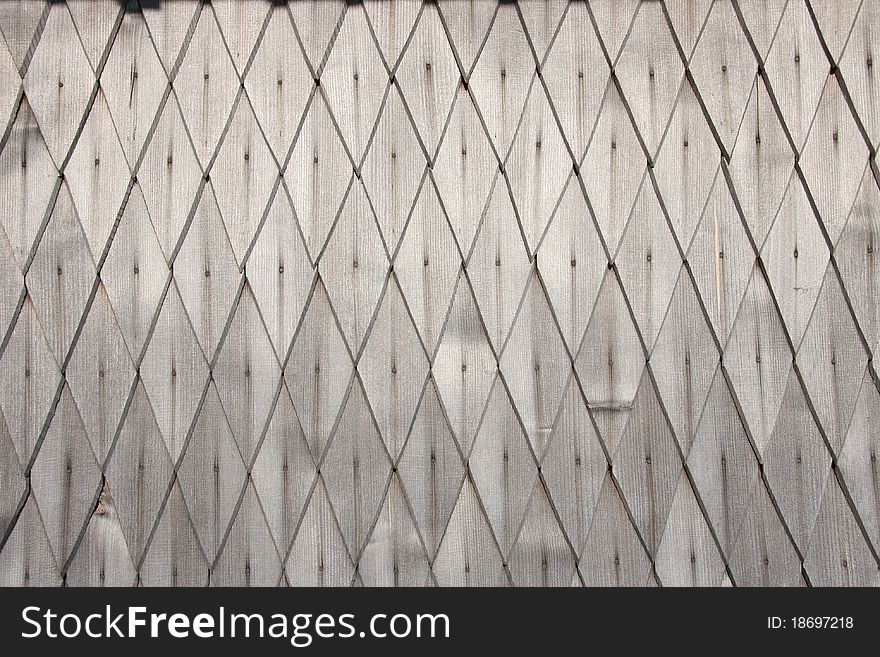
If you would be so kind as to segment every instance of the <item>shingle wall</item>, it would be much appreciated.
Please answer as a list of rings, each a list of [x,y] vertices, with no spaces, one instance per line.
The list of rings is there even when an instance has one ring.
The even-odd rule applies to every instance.
[[[880,339],[880,192],[874,155],[880,138],[880,0],[444,1],[337,1],[21,0],[0,2],[0,583],[6,585],[877,585],[880,541],[880,399],[872,356]]]

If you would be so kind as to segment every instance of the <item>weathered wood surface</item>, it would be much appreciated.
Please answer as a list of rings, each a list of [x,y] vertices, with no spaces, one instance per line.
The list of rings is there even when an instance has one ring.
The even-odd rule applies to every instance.
[[[880,34],[880,1],[582,0],[363,0],[156,0],[11,0],[0,4],[0,585],[663,586],[880,585],[879,380],[873,357],[880,344],[880,172],[880,92],[874,48]]]

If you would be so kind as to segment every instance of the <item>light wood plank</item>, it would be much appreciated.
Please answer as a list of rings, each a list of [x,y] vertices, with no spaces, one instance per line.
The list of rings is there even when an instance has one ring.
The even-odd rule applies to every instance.
[[[343,0],[295,0],[288,3],[288,8],[293,19],[299,39],[308,58],[313,71],[319,70],[324,62],[328,46],[341,20],[346,4]]]
[[[539,267],[544,284],[563,336],[571,352],[576,354],[588,324],[606,268],[606,259],[599,236],[591,219],[589,210],[576,177],[571,175],[538,252]]]
[[[303,514],[310,493],[316,477],[316,470],[302,429],[291,401],[289,392],[285,386],[281,391],[265,436],[252,470],[252,478],[275,543],[282,555],[286,553]]]
[[[875,560],[851,512],[843,493],[833,475],[829,475],[830,480],[827,486],[808,552],[805,557],[804,566],[814,586],[858,587],[880,586],[880,574]]]
[[[422,9],[422,0],[364,0],[364,8],[368,16],[384,59],[389,69],[394,68],[400,57]]]
[[[575,2],[570,4],[557,35],[542,67],[542,73],[551,99],[566,138],[578,163],[583,157],[597,120],[610,73],[599,39],[590,20],[588,3]],[[535,7],[539,3],[529,2],[529,7]]]
[[[429,586],[434,583],[428,559],[399,479],[394,475],[372,533],[359,560],[358,571],[364,585],[373,587],[384,586],[406,587]]]
[[[567,0],[519,0],[518,5],[538,62],[543,62],[549,45],[555,34],[566,10]]]
[[[137,573],[129,553],[113,500],[105,484],[86,528],[78,549],[67,570],[65,582],[68,586],[121,587],[134,585],[137,579]]]
[[[794,164],[794,157],[765,85],[759,78],[754,85],[734,149],[729,169],[735,190],[750,233],[759,248],[765,240],[785,194]]]
[[[161,2],[145,2],[142,7],[143,13],[149,29],[151,38],[162,61],[166,72],[170,74],[174,71],[186,36],[194,20],[198,20],[200,6],[187,0],[165,0]]]
[[[755,257],[724,175],[718,172],[698,225],[687,256],[699,294],[715,333],[722,345],[726,344],[752,273]]]
[[[271,195],[279,176],[278,168],[265,141],[250,105],[244,95],[235,110],[223,142],[218,153],[216,165],[211,170],[212,186],[216,194],[217,204],[237,262],[242,263],[257,233]]]
[[[639,0],[591,0],[589,6],[595,21],[599,35],[603,42],[609,57],[612,62],[616,61],[625,39],[631,27],[640,3]]]
[[[143,147],[160,106],[163,95],[168,85],[168,80],[150,36],[145,19],[140,12],[126,11],[101,76],[101,86],[106,96],[108,105],[130,165],[134,166]]]
[[[619,483],[620,489],[630,509],[635,522],[650,552],[656,556],[673,503],[675,491],[683,468],[675,443],[675,439],[667,424],[660,405],[660,401],[647,373],[643,377],[637,393],[629,420],[613,458],[614,473]]]
[[[15,320],[19,305],[25,295],[24,277],[17,264],[13,249],[4,232],[0,226],[0,277],[5,282],[0,291],[0,335],[5,336]]]
[[[10,529],[18,509],[27,491],[27,483],[4,417],[0,412],[0,474],[4,483],[0,493],[0,535],[5,536],[8,529]]]
[[[394,252],[403,233],[427,164],[397,88],[390,89],[363,166],[363,182],[389,252]]]
[[[704,104],[724,147],[728,153],[732,151],[757,73],[757,62],[754,57],[745,34],[740,27],[732,0],[715,0],[689,66]]]
[[[484,408],[497,372],[497,364],[466,277],[462,274],[459,278],[444,332],[433,365],[433,375],[458,444],[464,453],[469,453]]]
[[[655,2],[641,3],[625,43],[615,64],[615,71],[623,94],[648,153],[652,157],[656,154],[683,78],[684,70],[667,24],[661,4]]]
[[[799,346],[817,299],[830,255],[804,189],[798,177],[793,175],[778,214],[760,254],[766,266],[766,271],[783,319],[795,348]]]
[[[187,502],[200,543],[211,562],[217,557],[226,533],[234,517],[238,502],[247,481],[247,472],[231,432],[214,385],[209,385],[207,394],[194,424],[193,431],[177,473],[183,496]]]
[[[219,0],[211,3],[213,8],[218,24],[226,42],[236,68],[241,76],[250,57],[262,28],[268,12],[280,13],[290,26],[288,14],[282,9],[266,8],[266,3],[259,0],[247,0],[243,2],[236,0]]]
[[[286,576],[291,586],[332,586],[336,587],[350,586],[355,573],[353,564],[332,508],[322,479],[320,477],[291,548],[285,567]]]
[[[135,375],[134,367],[104,286],[100,284],[65,373],[70,389],[81,413],[92,449],[99,463],[103,463],[114,440]]]
[[[176,286],[171,284],[158,317],[151,341],[145,353],[140,369],[145,388],[156,413],[156,419],[169,453],[174,462],[178,461],[188,431],[200,402],[209,373],[208,366],[194,334]]]
[[[309,446],[316,461],[322,456],[348,390],[353,366],[323,283],[319,280],[302,322],[302,326],[295,341],[284,371],[284,376]]]
[[[252,483],[248,483],[243,500],[235,518],[222,551],[211,573],[211,585],[216,586],[259,587],[275,586],[281,577],[281,562],[266,521],[260,501]]]
[[[840,453],[856,405],[863,373],[868,365],[868,355],[863,346],[837,278],[830,270],[824,281],[811,319],[796,357],[806,388],[815,407],[819,419],[836,454]]]
[[[171,259],[180,240],[185,223],[201,185],[203,174],[190,141],[175,94],[171,93],[166,103],[138,172],[138,181],[148,208],[151,221],[166,259]]]
[[[23,468],[29,463],[35,446],[56,395],[61,377],[31,299],[27,295],[0,361],[0,388],[3,392],[0,399],[7,426],[20,462]]]
[[[536,273],[532,273],[516,322],[512,329],[500,361],[500,368],[507,382],[511,395],[537,459],[541,459],[546,449],[565,389],[572,372],[570,360],[552,314],[543,286]]]
[[[565,156],[565,145],[542,85],[534,84],[527,100],[521,121],[505,164],[511,191],[526,238],[530,253],[534,254],[563,191],[571,169],[571,160]]]
[[[166,448],[144,385],[139,382],[136,388],[113,452],[105,470],[107,485],[111,491],[115,509],[130,553],[135,563],[140,562],[170,486],[173,474],[173,465]]]
[[[366,393],[381,434],[392,460],[396,461],[407,438],[428,373],[429,362],[413,325],[397,282],[392,278],[389,282],[358,366]]]
[[[518,421],[511,401],[499,378],[495,383],[479,430],[469,457],[469,467],[473,480],[502,553],[508,557],[527,508],[533,486],[538,478],[537,466],[529,450],[528,439]]]
[[[736,546],[730,560],[730,565],[738,586],[801,586],[801,562],[764,486],[760,484],[756,484],[746,521]]]
[[[715,0],[666,0],[665,3],[670,22],[684,53],[686,60],[690,61],[696,43],[700,36],[710,11],[713,6]]]
[[[750,35],[761,61],[765,59],[775,36],[788,0],[762,0],[758,2],[736,2],[746,28]]]
[[[49,12],[49,2],[39,0],[35,2],[31,0],[14,0],[0,4],[0,26],[6,45],[13,57],[17,67],[21,68],[29,56],[33,53],[34,39],[44,18]]]
[[[67,5],[87,56],[93,68],[97,69],[103,55],[110,44],[109,40],[124,8],[124,3],[113,0],[68,0]]]
[[[19,266],[23,268],[28,261],[57,184],[58,174],[27,98],[23,98],[12,126],[7,142],[0,155],[0,217]]]
[[[250,464],[274,403],[281,379],[281,371],[278,360],[272,347],[250,287],[245,285],[212,371],[212,375],[229,422],[232,433],[246,464]]]
[[[645,177],[634,205],[615,260],[625,293],[633,310],[634,317],[649,351],[653,348],[666,313],[681,270],[682,262],[653,186],[649,178]]]
[[[658,156],[654,172],[660,194],[679,242],[686,251],[690,243],[709,194],[720,163],[717,146],[696,97],[694,90],[686,81],[682,87]]]
[[[880,424],[880,396],[869,374],[866,373],[862,380],[859,395],[838,464],[856,510],[875,549],[880,545],[880,479],[877,475],[877,454],[880,449],[877,428]]]
[[[686,457],[689,452],[712,382],[720,363],[720,356],[700,308],[698,294],[687,275],[683,273],[679,278],[667,314],[651,355],[651,366],[658,390],[678,441]]]
[[[659,577],[665,586],[705,587],[720,585],[725,575],[724,563],[703,516],[694,493],[685,475],[682,473],[656,559],[656,569]]]
[[[615,452],[622,433],[627,425],[645,365],[645,358],[636,328],[630,316],[623,292],[613,272],[608,269],[602,282],[579,352],[576,357],[575,365],[586,399],[603,440],[611,454]]]
[[[482,117],[498,158],[505,160],[521,117],[529,90],[535,78],[535,64],[525,37],[523,27],[512,4],[501,4],[489,34],[469,80],[469,89]]]
[[[101,273],[101,277],[121,330],[133,358],[138,359],[144,348],[147,337],[160,304],[170,273],[152,225],[140,186],[133,185]]]
[[[805,397],[795,376],[791,374],[770,443],[765,453],[765,469],[768,485],[790,530],[794,540],[803,554],[807,551],[831,467],[831,460],[818,429],[807,407]]]
[[[140,568],[140,575],[142,583],[147,586],[177,586],[184,587],[207,586],[209,576],[209,566],[199,542],[179,484],[175,481],[158,523],[147,553]]]
[[[389,266],[387,255],[382,243],[375,217],[364,187],[358,182],[353,182],[328,246],[319,264],[319,270],[338,316],[344,334],[352,352],[357,353],[360,349],[368,330],[380,298]]]
[[[460,84],[444,138],[433,168],[433,177],[461,251],[466,256],[470,251],[494,181],[498,178],[497,162],[472,100],[465,87]]]
[[[833,60],[838,61],[850,35],[858,11],[864,3],[857,0],[846,0],[833,2],[829,0],[810,0],[810,6],[815,17],[818,28]]]
[[[350,553],[358,556],[368,541],[386,491],[391,474],[391,463],[360,383],[355,379],[321,468],[328,494]]]
[[[458,498],[464,475],[464,466],[453,435],[434,384],[429,381],[414,420],[412,431],[398,465],[398,475],[412,509],[413,518],[428,551],[429,560],[435,555]]]
[[[840,68],[846,81],[850,97],[869,138],[875,149],[880,143],[880,89],[876,81],[876,73],[874,67],[873,44],[877,43],[880,20],[880,10],[875,3],[868,2],[862,4],[840,62]]]
[[[541,470],[546,487],[564,530],[578,554],[584,543],[593,520],[607,467],[600,441],[591,422],[587,408],[575,381],[571,379],[565,394],[560,413],[550,438],[550,442],[541,464]]]
[[[404,53],[396,73],[396,79],[412,115],[414,123],[430,158],[434,157],[450,111],[460,77],[454,56],[444,32],[439,10],[436,4],[428,3],[424,8],[410,44]]]
[[[461,266],[461,262],[454,238],[432,179],[427,177],[417,199],[394,264],[397,279],[429,355],[435,352],[447,316]]]
[[[515,585],[537,587],[568,586],[576,572],[575,557],[557,521],[544,487],[538,482],[535,487],[521,527],[510,557],[510,566],[511,578]]]
[[[722,373],[717,371],[687,461],[694,485],[706,511],[708,519],[723,551],[729,557],[738,538],[749,510],[748,503],[756,482],[760,476],[758,465],[737,411],[734,400]]]
[[[464,482],[433,566],[438,583],[442,586],[508,586],[509,582],[497,544],[493,536],[484,512],[481,507],[473,484],[468,476]]]
[[[187,234],[173,265],[173,272],[182,300],[192,322],[193,328],[205,355],[211,359],[223,333],[238,290],[242,275],[223,223],[212,183],[204,188]]]
[[[34,496],[30,494],[16,525],[0,553],[0,582],[4,586],[30,586],[39,587],[60,586],[63,580],[55,562]]]
[[[784,327],[770,290],[760,269],[756,266],[742,302],[729,339],[723,353],[724,364],[738,399],[751,436],[759,453],[763,453],[769,442],[784,393],[792,363],[792,354],[785,335]]]
[[[94,73],[82,48],[71,17],[66,5],[51,4],[48,18],[24,79],[25,89],[36,117],[41,127],[49,150],[55,163],[60,166],[71,147],[88,105],[95,81]]]
[[[278,188],[246,265],[246,273],[276,353],[282,359],[286,356],[307,300],[315,275],[311,262],[297,227],[296,216],[284,188]]]
[[[57,362],[61,364],[65,359],[72,345],[78,325],[85,309],[96,277],[95,264],[76,212],[68,186],[64,183],[60,190],[50,219],[26,276],[26,282],[43,325],[46,336]]]
[[[312,259],[318,258],[325,245],[346,193],[354,177],[348,173],[351,165],[342,142],[333,123],[323,92],[319,88],[306,115],[302,128],[293,148],[288,166],[284,172],[284,179],[307,247]]]
[[[794,0],[787,4],[775,38],[766,59],[767,78],[774,92],[779,109],[794,142],[795,147],[799,153],[802,148],[829,72],[829,63],[822,50],[804,0]]]
[[[647,162],[623,100],[614,84],[608,84],[598,120],[587,150],[580,164],[581,178],[602,236],[612,257],[617,252],[620,241],[644,177]]]
[[[383,65],[380,54],[370,34],[365,11],[361,3],[347,6],[344,19],[321,76],[321,84],[352,159],[356,164],[361,162],[378,114],[388,83],[388,74]]]
[[[874,255],[876,245],[880,243],[880,191],[874,181],[872,172],[868,169],[862,178],[860,188],[834,252],[844,286],[847,291],[856,318],[872,352],[876,351],[880,333],[880,304],[875,291],[880,280],[880,263]]]
[[[204,167],[211,161],[236,98],[236,89],[242,85],[229,56],[210,6],[205,6],[202,10],[195,30],[175,80],[175,87],[184,119],[193,141],[200,162]]]
[[[310,72],[297,42],[290,16],[282,6],[275,6],[252,65],[245,80],[245,87],[257,118],[264,132],[269,145],[278,161],[284,162],[313,86]]]
[[[586,586],[643,586],[650,579],[651,563],[628,516],[625,505],[618,493],[610,474],[606,474],[587,539],[582,551],[579,566],[579,570]]]
[[[837,242],[859,189],[868,158],[868,151],[862,136],[853,120],[847,102],[835,77],[829,77],[800,160],[806,183],[817,206],[818,213],[833,244]]]
[[[496,352],[500,351],[508,335],[528,279],[531,268],[526,247],[517,223],[516,215],[507,186],[503,178],[499,177],[496,181],[477,239],[467,263],[467,270],[489,337]]]
[[[471,72],[478,54],[496,14],[496,6],[479,0],[438,0],[439,9],[452,46],[454,50],[466,77]]]
[[[34,496],[40,511],[56,563],[66,564],[78,542],[80,533],[91,515],[101,486],[101,471],[89,444],[86,430],[69,388],[65,385],[48,431],[31,469],[30,480]]]
[[[65,176],[92,253],[98,258],[103,252],[111,233],[129,187],[129,167],[117,136],[112,117],[103,93],[99,90],[86,123],[74,149],[69,165],[65,170]]]

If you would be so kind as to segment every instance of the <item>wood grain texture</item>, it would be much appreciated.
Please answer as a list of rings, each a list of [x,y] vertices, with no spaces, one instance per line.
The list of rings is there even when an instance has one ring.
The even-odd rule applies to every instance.
[[[880,516],[876,453],[880,378],[873,358],[880,344],[880,177],[875,161],[880,129],[874,45],[880,20],[876,1],[744,0],[436,0],[214,0],[8,0],[0,12],[0,586],[879,586]]]
[[[49,14],[38,45],[33,54],[24,79],[25,89],[38,121],[47,127],[42,129],[47,146],[56,165],[60,165],[69,151],[76,136],[82,118],[87,108],[94,85],[94,74],[82,48],[66,49],[65,44],[79,38],[66,5],[50,5]]]
[[[570,3],[542,67],[543,75],[554,107],[558,113],[563,132],[577,160],[582,158],[596,122],[609,77],[610,71],[604,58],[601,42],[591,24],[589,6],[585,3]],[[540,11],[540,3],[529,2],[532,11]],[[547,19],[548,10],[542,18]]]
[[[137,160],[152,125],[167,86],[168,80],[149,34],[146,23],[141,13],[127,11],[117,32],[101,78],[101,84],[129,163],[133,165]]]
[[[78,142],[72,153],[69,174],[66,178],[91,251],[95,258],[101,258],[128,190],[127,176],[119,174],[129,168],[123,149],[119,142],[110,109],[103,92],[99,91]]]
[[[235,101],[237,89],[241,83],[226,49],[222,35],[209,5],[202,5],[196,28],[175,80],[175,86],[183,115],[190,133],[199,160],[204,167],[211,161]]]
[[[312,89],[311,77],[297,42],[292,22],[282,6],[272,8],[270,20],[263,33],[261,45],[254,58],[244,83],[255,113],[276,158],[281,162],[285,159]],[[246,18],[260,13],[260,8],[254,7],[249,11],[235,3],[227,3],[235,6],[237,12],[243,12]],[[256,172],[267,168],[254,161],[251,165]],[[248,32],[259,31],[261,26],[248,26]],[[247,55],[241,54],[237,59],[246,61]],[[241,18],[237,26],[230,29],[241,29]],[[237,65],[240,72],[243,67],[243,62]]]
[[[24,267],[32,253],[35,241],[50,203],[58,176],[33,111],[27,99],[23,98],[12,124],[10,132],[0,158],[2,169],[0,200],[2,212],[0,216],[19,266]]]

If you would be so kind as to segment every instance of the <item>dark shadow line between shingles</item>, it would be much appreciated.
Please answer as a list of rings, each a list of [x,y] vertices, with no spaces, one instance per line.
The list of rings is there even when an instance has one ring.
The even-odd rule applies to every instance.
[[[38,46],[49,17],[51,10],[51,6],[54,2],[45,2],[43,10],[33,34],[29,46],[25,53],[20,67],[18,67],[18,71],[23,80],[26,75],[32,59]]]

